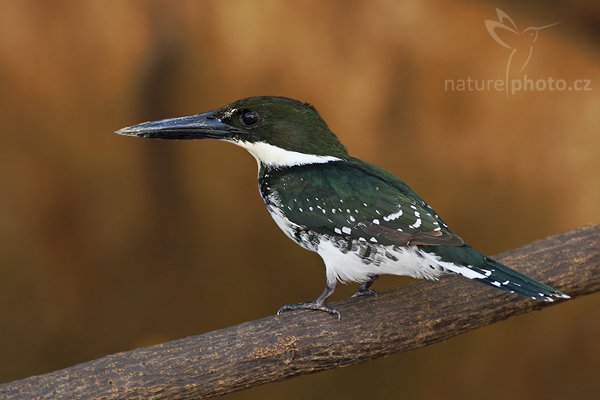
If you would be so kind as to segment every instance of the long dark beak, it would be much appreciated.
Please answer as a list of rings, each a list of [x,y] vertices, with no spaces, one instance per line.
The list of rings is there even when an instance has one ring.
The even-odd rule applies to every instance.
[[[118,134],[132,136],[152,138],[169,139],[202,139],[206,138],[223,139],[231,138],[234,134],[243,132],[238,129],[224,123],[211,112],[204,113],[181,117],[148,122],[124,128],[115,132]]]

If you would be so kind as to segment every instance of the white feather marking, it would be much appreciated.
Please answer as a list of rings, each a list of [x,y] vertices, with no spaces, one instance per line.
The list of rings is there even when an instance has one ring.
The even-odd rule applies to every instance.
[[[400,210],[397,212],[383,217],[384,221],[391,221],[396,219],[403,215],[403,211],[401,210]]]
[[[431,261],[424,257],[421,251],[414,246],[395,248],[391,246],[383,248],[397,259],[395,261],[386,259],[379,263],[366,263],[355,253],[351,252],[343,253],[330,240],[322,239],[318,246],[317,253],[323,258],[326,268],[327,280],[331,283],[337,280],[344,282],[363,282],[367,280],[369,276],[376,274],[389,274],[407,276],[418,278],[436,279],[439,275],[443,274],[437,263],[433,264],[437,267],[431,268],[432,265]],[[361,238],[358,240],[364,243],[365,239]]]
[[[253,142],[231,140],[232,143],[244,148],[253,155],[259,164],[261,163],[269,166],[276,167],[300,165],[324,163],[342,160],[333,156],[327,156],[302,153],[288,150],[263,142]]]
[[[486,277],[485,275],[478,272],[467,266],[461,266],[453,263],[442,261],[440,257],[432,253],[423,252],[423,255],[427,258],[433,261],[452,272],[459,274],[467,278],[472,279],[482,279]]]
[[[420,217],[417,217],[417,219],[415,223],[408,226],[410,227],[408,228],[415,229],[421,226],[421,222],[422,222]]]

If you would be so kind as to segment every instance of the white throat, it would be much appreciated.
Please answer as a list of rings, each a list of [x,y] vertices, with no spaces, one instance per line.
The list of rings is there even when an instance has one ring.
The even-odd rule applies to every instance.
[[[263,142],[257,142],[253,143],[244,141],[230,141],[233,143],[246,149],[256,159],[259,164],[263,164],[272,167],[283,167],[301,165],[323,163],[340,160],[340,158],[329,156],[324,156],[311,154],[307,154],[288,150]]]

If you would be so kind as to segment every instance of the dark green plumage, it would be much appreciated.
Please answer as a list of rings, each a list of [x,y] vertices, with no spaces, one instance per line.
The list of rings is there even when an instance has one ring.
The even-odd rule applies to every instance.
[[[269,204],[269,198],[276,198],[276,206],[282,210],[291,223],[301,227],[300,232],[310,232],[306,240],[316,241],[313,245],[318,248],[320,235],[334,235],[348,241],[348,245],[338,243],[340,250],[351,249],[351,241],[362,242],[361,255],[365,260],[376,255],[376,249],[381,247],[416,246],[424,252],[439,257],[440,261],[459,267],[453,271],[451,266],[444,266],[448,270],[470,277],[478,275],[475,279],[494,287],[524,295],[534,299],[542,299],[550,301],[552,297],[563,297],[563,293],[513,270],[480,253],[457,236],[427,203],[398,178],[377,167],[354,158],[350,158],[343,162],[305,165],[282,169],[262,169],[259,179],[261,194]],[[422,222],[416,226],[417,219]],[[303,240],[297,237],[299,243]]]
[[[302,153],[320,155],[328,155],[343,158],[348,157],[347,150],[329,128],[326,123],[319,115],[313,106],[290,98],[271,96],[263,96],[242,99],[216,110],[214,114],[227,124],[246,131],[246,135],[241,135],[243,140],[253,142],[262,141],[281,148]],[[239,117],[239,112],[244,110],[257,110],[260,116],[260,121],[254,126],[245,128]]]
[[[450,231],[445,223],[430,206],[405,184],[397,178],[370,164],[354,158],[349,158],[343,162],[304,165],[286,169],[266,171],[270,190],[275,191],[287,217],[293,222],[319,233],[328,233],[333,232],[357,240],[362,239],[383,245],[461,245],[465,242]]]

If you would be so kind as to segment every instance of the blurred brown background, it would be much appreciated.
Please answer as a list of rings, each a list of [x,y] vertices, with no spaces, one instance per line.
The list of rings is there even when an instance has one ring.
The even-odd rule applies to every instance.
[[[255,161],[241,149],[219,142],[159,142],[120,137],[111,132],[140,121],[209,110],[244,96],[267,94],[283,95],[312,102],[355,156],[377,163],[400,176],[431,203],[460,235],[490,255],[542,237],[600,221],[600,8],[596,0],[542,2],[476,1],[47,1],[0,1],[0,380],[4,382],[60,368],[111,353],[213,330],[274,313],[282,304],[314,298],[322,289],[325,273],[320,259],[286,239],[267,214],[257,193]],[[226,399],[387,398],[587,398],[600,392],[600,298],[597,294],[504,322],[419,351],[232,394]],[[520,28],[564,22],[541,33],[525,72],[530,78],[591,79],[591,92],[529,92],[507,97],[501,92],[446,92],[445,79],[502,79],[509,51],[492,40],[482,21],[496,18],[495,6],[508,13]],[[403,283],[402,279],[384,278],[374,286],[380,290]],[[341,299],[355,288],[346,287],[334,296]]]

